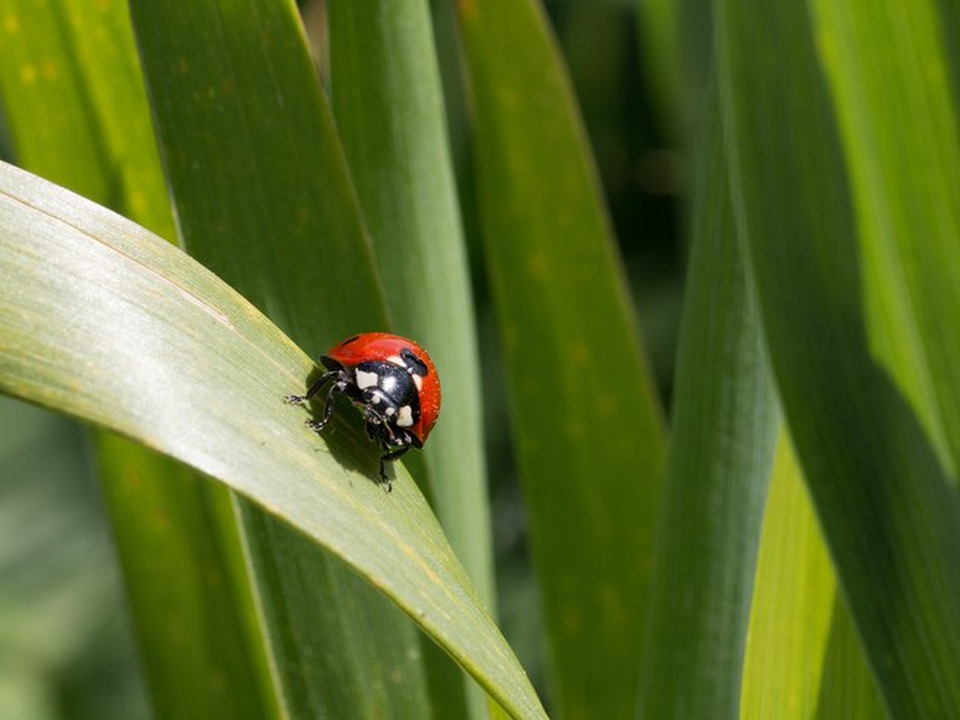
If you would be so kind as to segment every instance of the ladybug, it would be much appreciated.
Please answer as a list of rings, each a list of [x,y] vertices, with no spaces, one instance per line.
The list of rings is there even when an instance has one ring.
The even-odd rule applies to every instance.
[[[438,417],[441,398],[439,378],[430,356],[415,342],[397,335],[375,332],[355,335],[329,349],[319,360],[327,370],[310,388],[305,395],[289,395],[284,398],[289,404],[304,405],[328,383],[332,382],[327,393],[322,416],[319,420],[310,420],[305,424],[319,434],[325,428],[333,414],[336,395],[343,393],[363,412],[367,434],[385,451],[380,459],[379,476],[387,485],[388,492],[392,487],[385,473],[385,462],[397,460],[412,447],[422,448]]]

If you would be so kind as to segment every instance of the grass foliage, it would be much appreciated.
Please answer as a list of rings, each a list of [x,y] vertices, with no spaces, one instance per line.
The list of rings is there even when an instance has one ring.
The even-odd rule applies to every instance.
[[[148,717],[162,717],[511,718],[960,718],[960,202],[960,16],[950,3],[725,0],[586,4],[511,0],[303,2],[288,0],[102,0],[9,0],[0,11],[0,147],[12,163],[0,165],[0,392],[84,421],[100,489],[63,470],[80,447],[65,422],[5,399],[0,412],[0,668],[0,717]],[[344,411],[321,439],[302,426],[309,415],[280,401],[316,376],[312,358],[338,340],[364,330],[395,330],[428,346],[444,378],[444,414],[425,451],[397,464],[392,494],[376,485],[377,458],[355,414]],[[682,314],[670,312],[664,267],[643,248],[661,232],[688,250]],[[97,495],[111,527],[140,663],[120,622],[121,601]],[[620,147],[603,131],[620,123],[619,135],[662,148],[625,172]],[[654,192],[673,192],[681,231],[656,225]],[[659,328],[678,326],[676,350]]]

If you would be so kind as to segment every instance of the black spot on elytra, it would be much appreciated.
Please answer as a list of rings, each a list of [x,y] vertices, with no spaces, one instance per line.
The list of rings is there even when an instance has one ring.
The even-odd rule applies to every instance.
[[[409,370],[414,374],[424,377],[428,374],[428,369],[425,363],[412,351],[408,347],[401,350],[400,356]]]

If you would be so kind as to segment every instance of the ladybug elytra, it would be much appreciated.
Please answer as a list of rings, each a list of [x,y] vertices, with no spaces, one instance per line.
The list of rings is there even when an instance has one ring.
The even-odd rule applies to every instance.
[[[367,434],[386,452],[380,457],[379,476],[392,489],[385,471],[385,462],[397,460],[412,447],[421,448],[437,420],[440,407],[440,384],[436,369],[429,355],[415,342],[400,336],[384,333],[365,333],[351,337],[328,350],[319,360],[327,370],[303,395],[285,396],[287,403],[304,405],[331,381],[320,420],[307,420],[308,426],[319,434],[332,418],[336,394],[345,394],[363,413]]]

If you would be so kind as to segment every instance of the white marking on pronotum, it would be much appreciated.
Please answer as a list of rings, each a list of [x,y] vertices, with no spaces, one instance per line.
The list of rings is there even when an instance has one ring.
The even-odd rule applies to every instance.
[[[357,369],[356,372],[356,380],[357,386],[361,389],[365,389],[369,387],[375,387],[378,382],[378,375],[374,372],[369,372]]]
[[[398,355],[396,355],[387,357],[387,361],[391,363],[399,366],[406,369],[406,364],[402,358]]]
[[[412,374],[412,378],[415,385],[419,392],[422,388],[422,383],[423,381],[421,376],[417,374]]]
[[[413,425],[413,421],[412,410],[410,406],[406,405],[400,408],[397,421],[397,425],[401,427],[409,427]]]

